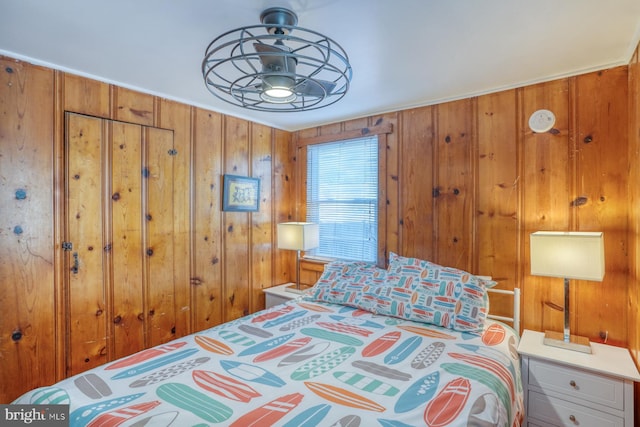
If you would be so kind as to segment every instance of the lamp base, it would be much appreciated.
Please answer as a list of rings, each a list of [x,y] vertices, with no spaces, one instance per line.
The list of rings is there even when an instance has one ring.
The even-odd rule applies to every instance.
[[[291,284],[291,285],[285,287],[285,291],[298,294],[302,294],[312,287],[312,286],[304,284],[298,284],[300,285],[295,284]]]
[[[570,341],[568,342],[564,341],[563,337],[564,337],[563,333],[550,331],[545,331],[545,335],[543,343],[546,345],[584,353],[591,354],[592,352],[589,339],[585,337],[573,335],[570,335]]]

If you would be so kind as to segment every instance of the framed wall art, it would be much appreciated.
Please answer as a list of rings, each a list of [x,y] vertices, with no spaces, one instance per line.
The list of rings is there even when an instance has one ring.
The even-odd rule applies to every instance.
[[[223,196],[222,211],[250,212],[255,212],[259,210],[259,200],[260,180],[256,178],[232,175],[224,175]]]

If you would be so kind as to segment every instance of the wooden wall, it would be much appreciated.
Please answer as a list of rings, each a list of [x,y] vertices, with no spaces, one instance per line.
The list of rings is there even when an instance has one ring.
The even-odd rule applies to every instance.
[[[146,345],[156,344],[239,317],[264,307],[262,288],[289,281],[294,262],[292,252],[275,250],[275,223],[295,219],[291,208],[294,191],[291,134],[254,123],[0,56],[0,285],[0,402],[7,403],[28,389],[51,383],[84,368],[72,366],[70,354],[84,351],[70,346],[64,332],[82,326],[77,314],[79,309],[90,322],[100,317],[103,345],[92,355],[103,361],[140,349],[138,344],[115,342],[116,318],[127,303],[135,306],[147,332]],[[101,297],[102,291],[88,290],[83,301],[82,291],[75,291],[71,300],[68,280],[69,254],[62,251],[61,244],[66,225],[64,175],[65,112],[171,130],[176,153],[172,168],[172,184],[163,200],[172,205],[171,219],[172,258],[159,261],[148,268],[171,272],[174,278],[171,290],[161,292],[151,283],[142,302],[123,295]],[[259,176],[261,185],[259,213],[221,212],[222,174]],[[130,236],[139,236],[140,221],[133,221],[133,229],[127,231]],[[153,318],[153,307],[161,305],[163,319]],[[138,164],[130,174],[137,177],[141,172]],[[109,174],[118,177],[123,174],[115,167]]]
[[[626,323],[630,324],[628,345],[636,364],[640,367],[640,306],[640,164],[640,44],[634,54],[629,66],[629,150],[628,154],[629,164],[628,170],[629,206],[629,289],[628,301],[629,315]],[[640,421],[640,383],[635,383],[635,419]]]
[[[596,230],[605,232],[607,272],[603,283],[572,282],[572,331],[598,341],[629,346],[637,361],[640,350],[638,324],[640,245],[639,178],[636,166],[640,160],[640,74],[637,53],[629,67],[621,67],[443,104],[388,113],[305,130],[291,134],[235,118],[2,57],[0,100],[0,315],[0,402],[8,402],[24,390],[60,379],[67,373],[63,331],[65,323],[64,255],[60,247],[60,233],[64,229],[61,194],[65,111],[173,130],[175,146],[183,153],[178,166],[183,177],[173,201],[181,213],[179,250],[188,257],[178,262],[177,276],[181,278],[175,310],[175,337],[241,316],[264,306],[261,288],[293,280],[293,256],[274,249],[276,222],[303,219],[304,199],[301,147],[310,142],[348,137],[383,128],[386,148],[380,174],[386,207],[381,217],[380,237],[384,254],[393,251],[496,277],[504,288],[522,288],[523,328],[561,330],[562,314],[553,305],[563,305],[561,280],[529,276],[529,233],[538,230]],[[252,214],[220,212],[221,175],[225,173],[260,176],[262,187],[260,211]],[[553,131],[535,135],[526,125],[531,112],[543,108],[552,110],[558,119]],[[507,315],[510,308],[507,299],[496,298],[491,305]],[[319,265],[309,264],[308,281],[319,275]]]
[[[297,132],[294,138],[299,148],[318,139],[340,139],[358,129],[364,134],[373,126],[391,123],[394,132],[387,135],[386,163],[381,166],[381,180],[386,190],[386,233],[380,236],[382,246],[388,251],[421,258],[496,278],[503,288],[521,287],[523,327],[538,330],[562,330],[563,289],[561,279],[534,277],[529,274],[529,234],[539,230],[567,230],[604,231],[607,272],[603,283],[573,281],[571,317],[572,331],[600,342],[605,335],[609,343],[624,345],[629,343],[628,322],[619,320],[631,317],[629,303],[628,206],[628,67],[617,68],[462,100],[329,125]],[[537,135],[528,128],[528,117],[539,108],[555,112],[558,121],[550,132]],[[491,307],[504,314],[510,314],[509,300],[496,297]],[[304,180],[300,172],[295,181]]]

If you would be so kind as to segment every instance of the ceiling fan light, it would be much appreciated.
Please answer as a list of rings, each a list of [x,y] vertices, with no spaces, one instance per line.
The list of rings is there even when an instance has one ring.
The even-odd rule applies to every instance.
[[[280,89],[272,89],[264,91],[260,94],[260,97],[263,101],[274,104],[284,104],[293,102],[297,99],[297,95],[290,90],[285,88]]]
[[[265,75],[262,79],[262,87],[263,91],[262,93],[270,98],[287,98],[294,94],[292,89],[295,84],[295,79],[288,76],[275,74],[277,75]]]
[[[285,98],[290,97],[293,93],[290,88],[284,87],[271,87],[263,92],[266,96],[274,98]]]

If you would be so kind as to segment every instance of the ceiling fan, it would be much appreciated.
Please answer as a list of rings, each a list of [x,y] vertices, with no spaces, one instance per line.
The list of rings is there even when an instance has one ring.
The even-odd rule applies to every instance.
[[[211,93],[227,102],[249,109],[265,111],[303,111],[321,108],[336,102],[346,94],[352,77],[352,71],[346,52],[334,40],[314,31],[297,27],[297,15],[287,8],[275,7],[264,10],[260,17],[262,25],[243,27],[223,34],[211,42],[206,51],[202,66],[205,84]]]

